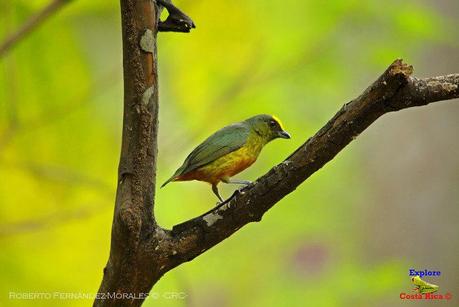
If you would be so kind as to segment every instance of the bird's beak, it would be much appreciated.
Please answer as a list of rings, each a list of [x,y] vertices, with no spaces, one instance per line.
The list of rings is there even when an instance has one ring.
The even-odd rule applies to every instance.
[[[290,139],[291,137],[289,133],[285,131],[281,130],[283,131],[279,131],[278,133],[278,137],[286,139]]]

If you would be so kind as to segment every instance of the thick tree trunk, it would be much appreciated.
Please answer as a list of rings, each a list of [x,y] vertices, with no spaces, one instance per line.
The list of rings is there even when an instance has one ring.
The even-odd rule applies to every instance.
[[[142,302],[143,293],[148,293],[158,278],[151,255],[146,253],[144,246],[155,226],[153,211],[155,189],[158,115],[158,86],[156,40],[158,14],[155,2],[148,0],[121,0],[122,37],[123,43],[124,99],[124,111],[122,145],[118,174],[118,183],[113,224],[110,256],[104,271],[104,276],[99,291],[99,299],[95,301],[94,306],[139,306]]]

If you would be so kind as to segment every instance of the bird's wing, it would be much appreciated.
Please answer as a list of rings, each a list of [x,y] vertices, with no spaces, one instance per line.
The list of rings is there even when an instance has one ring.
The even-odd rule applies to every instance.
[[[200,167],[210,163],[225,155],[242,147],[246,143],[249,133],[249,129],[242,124],[236,123],[225,127],[216,132],[208,138],[192,151],[186,159],[182,167],[178,170],[175,176],[182,175],[192,171]]]

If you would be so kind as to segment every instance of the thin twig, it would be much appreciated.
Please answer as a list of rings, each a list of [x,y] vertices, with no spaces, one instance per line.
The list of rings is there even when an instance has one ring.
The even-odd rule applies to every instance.
[[[55,13],[66,4],[73,0],[54,0],[36,14],[30,17],[17,31],[13,33],[4,40],[0,45],[0,57],[4,56],[4,55],[20,41],[37,28],[51,16]]]
[[[50,229],[62,225],[67,225],[68,222],[90,218],[96,214],[99,213],[108,208],[108,201],[106,206],[99,203],[92,205],[81,206],[74,209],[59,210],[37,218],[33,218],[11,223],[0,224],[0,239],[6,239],[10,237]]]

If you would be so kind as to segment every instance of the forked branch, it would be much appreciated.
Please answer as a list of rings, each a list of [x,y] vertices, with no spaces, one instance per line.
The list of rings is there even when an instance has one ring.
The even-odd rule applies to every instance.
[[[152,0],[121,0],[123,39],[124,93],[124,113],[122,147],[119,168],[118,186],[112,228],[112,237],[110,255],[95,306],[140,306],[156,282],[168,271],[184,262],[189,261],[216,245],[248,223],[261,220],[264,213],[332,159],[348,144],[377,119],[384,114],[408,108],[459,97],[459,74],[423,79],[412,78],[412,67],[397,60],[359,97],[344,105],[321,129],[281,163],[240,192],[236,192],[229,200],[204,214],[167,230],[157,224],[153,213],[156,181],[158,90],[156,40],[159,24],[159,9]],[[188,22],[188,29],[193,23]],[[159,4],[165,1],[157,0]]]

